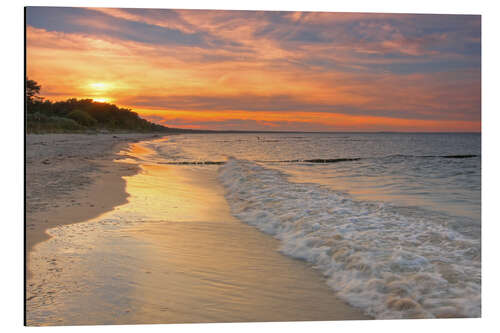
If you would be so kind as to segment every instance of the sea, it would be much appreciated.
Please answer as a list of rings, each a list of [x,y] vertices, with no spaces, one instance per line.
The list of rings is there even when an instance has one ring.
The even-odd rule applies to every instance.
[[[142,170],[136,175],[125,177],[130,202],[85,223],[70,224],[47,230],[52,239],[37,245],[30,258],[34,277],[29,283],[28,322],[33,325],[300,320],[331,320],[336,310],[328,301],[334,297],[364,315],[375,319],[481,317],[481,134],[470,133],[188,133],[168,136],[135,144],[123,150],[117,163],[135,163]]]
[[[225,197],[235,217],[280,240],[281,244],[279,251],[288,256],[309,262],[327,278],[326,282],[344,300],[376,318],[399,318],[416,309],[426,317],[479,317],[481,309],[481,135],[476,133],[255,133],[240,134],[229,133],[173,136],[163,141],[148,144],[164,160],[157,163],[217,167],[218,181],[225,187]]]

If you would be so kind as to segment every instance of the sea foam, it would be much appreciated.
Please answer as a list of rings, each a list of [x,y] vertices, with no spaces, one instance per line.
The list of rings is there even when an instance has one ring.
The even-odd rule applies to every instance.
[[[280,240],[282,253],[309,262],[326,276],[328,285],[337,292],[338,296],[350,304],[363,309],[365,313],[376,318],[478,317],[481,313],[480,296],[481,292],[480,239],[466,235],[449,226],[456,224],[452,217],[434,214],[409,207],[395,207],[386,204],[353,200],[347,195],[316,184],[290,182],[287,176],[278,170],[270,169],[249,161],[229,158],[226,164],[219,167],[219,179],[226,189],[226,196],[233,214],[241,220]]]

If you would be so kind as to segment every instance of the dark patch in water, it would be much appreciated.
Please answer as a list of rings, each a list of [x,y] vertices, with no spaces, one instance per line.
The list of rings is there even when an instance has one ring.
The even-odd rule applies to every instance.
[[[176,162],[175,161],[171,162],[159,162],[160,164],[175,165],[222,165],[226,163],[227,162],[221,161],[180,161]]]
[[[292,161],[295,162],[299,162],[318,163],[333,163],[349,161],[357,161],[362,159],[360,158],[339,158],[335,159],[316,159],[300,160]]]
[[[478,155],[443,155],[445,156],[441,156],[439,157],[446,158],[454,158],[458,159],[463,158],[471,158],[478,157]]]

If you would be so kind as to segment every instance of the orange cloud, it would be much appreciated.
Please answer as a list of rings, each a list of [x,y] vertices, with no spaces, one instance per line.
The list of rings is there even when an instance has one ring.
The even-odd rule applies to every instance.
[[[237,110],[226,112],[209,112],[185,110],[168,110],[163,112],[158,110],[144,109],[137,109],[141,114],[147,118],[171,127],[188,128],[213,129],[224,130],[227,123],[236,122],[242,129],[251,130],[258,130],[263,123],[271,130],[288,130],[325,131],[405,131],[409,132],[422,131],[441,131],[445,132],[480,131],[482,124],[478,121],[432,120],[391,118],[392,117],[356,116],[334,113],[286,112],[265,112],[259,113]]]

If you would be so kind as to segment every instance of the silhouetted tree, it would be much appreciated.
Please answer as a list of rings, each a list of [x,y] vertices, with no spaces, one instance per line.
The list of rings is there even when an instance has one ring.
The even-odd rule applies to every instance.
[[[38,95],[40,91],[41,87],[37,82],[28,78],[27,77],[26,84],[26,96],[27,100],[29,103],[33,103],[34,99],[39,99]]]
[[[66,115],[68,116],[67,117],[74,120],[81,125],[86,126],[93,126],[97,124],[97,123],[96,119],[95,119],[86,112],[78,109],[76,109]]]

